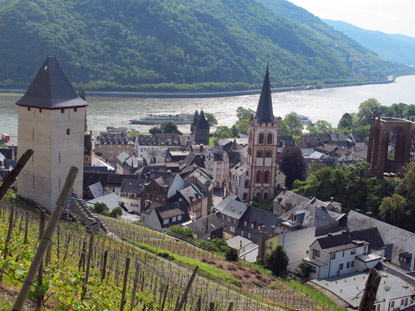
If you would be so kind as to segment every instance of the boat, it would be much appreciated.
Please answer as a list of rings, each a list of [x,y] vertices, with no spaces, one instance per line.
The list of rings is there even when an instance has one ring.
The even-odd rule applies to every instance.
[[[289,115],[294,115],[300,118],[301,121],[303,125],[307,125],[313,122],[309,119],[309,117],[298,114],[296,112],[292,112],[288,114],[284,117],[287,117]]]
[[[162,122],[172,122],[176,124],[192,124],[194,119],[194,115],[192,114],[186,114],[182,113],[184,114],[149,114],[138,119],[130,120],[128,121],[132,124],[159,124]]]

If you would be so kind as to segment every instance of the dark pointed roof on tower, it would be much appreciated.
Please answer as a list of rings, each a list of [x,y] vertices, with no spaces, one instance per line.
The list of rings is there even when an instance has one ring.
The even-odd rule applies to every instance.
[[[35,77],[25,94],[16,104],[20,106],[25,106],[49,109],[57,109],[73,107],[87,106],[87,103],[79,97],[57,60],[55,56],[48,56]]]
[[[209,127],[209,123],[205,116],[204,112],[203,111],[202,109],[201,111],[198,118],[196,125],[200,128],[207,128]]]
[[[271,90],[270,85],[269,70],[269,66],[267,63],[267,67],[265,75],[262,89],[261,93],[256,112],[256,119],[260,122],[273,122],[274,120],[272,104]]]

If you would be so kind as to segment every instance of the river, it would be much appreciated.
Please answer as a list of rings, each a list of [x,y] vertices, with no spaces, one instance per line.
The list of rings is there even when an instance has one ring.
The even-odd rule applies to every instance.
[[[236,122],[236,108],[241,106],[255,110],[259,99],[259,95],[246,95],[242,96],[209,98],[143,98],[121,97],[88,97],[87,101],[89,105],[87,110],[88,128],[95,132],[102,131],[108,126],[123,126],[129,128],[134,128],[140,131],[148,131],[149,126],[137,125],[131,125],[128,121],[150,113],[192,113],[197,109],[202,109],[207,112],[213,113],[218,120],[219,124],[230,126]],[[415,75],[396,78],[396,83],[344,87],[272,93],[274,115],[284,118],[286,114],[293,112],[310,117],[313,122],[320,120],[326,120],[336,127],[338,122],[344,112],[357,112],[359,104],[369,98],[375,98],[383,105],[391,105],[395,103],[415,104]],[[17,108],[15,104],[21,95],[0,94],[0,133],[5,132],[12,136],[17,136]],[[178,126],[182,131],[189,132],[189,126]]]

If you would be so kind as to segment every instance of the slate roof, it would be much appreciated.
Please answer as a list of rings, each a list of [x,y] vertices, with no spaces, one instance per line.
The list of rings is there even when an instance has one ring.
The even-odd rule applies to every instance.
[[[232,194],[227,197],[223,200],[217,205],[215,207],[220,213],[235,219],[240,219],[245,213],[248,208],[245,203],[242,202],[237,199],[237,196]]]
[[[330,253],[344,250],[354,248],[356,247],[356,245],[350,237],[348,233],[344,232],[340,233],[342,234],[335,234],[331,235],[331,234],[327,236],[318,238],[313,244],[316,242],[320,245],[321,249],[323,249]]]
[[[270,85],[269,68],[269,64],[267,64],[267,67],[263,83],[262,89],[257,108],[256,112],[256,116],[255,116],[259,123],[260,122],[273,122],[274,120],[271,91]]]
[[[186,207],[185,202],[181,201],[182,202],[176,202],[172,203],[162,206],[155,207],[151,207],[149,211],[145,212],[150,215],[153,210],[156,214],[162,227],[167,227],[173,225],[174,225],[185,222],[190,220],[190,217]],[[166,219],[179,216],[180,215],[182,215],[182,219],[179,221],[173,222],[175,223],[170,222],[167,224],[163,224],[163,220]]]
[[[314,148],[322,145],[322,143],[317,135],[303,135],[297,140],[296,145],[297,147],[302,149],[303,148]]]
[[[94,199],[100,197],[104,195],[104,190],[102,185],[101,182],[96,182],[98,183],[93,184],[88,187],[90,191],[94,198]]]
[[[218,230],[219,230],[223,233],[223,224],[215,213],[213,213],[209,215],[201,218],[185,226],[191,228],[194,232],[198,239],[206,240],[211,237],[211,232]],[[206,226],[207,228],[207,233],[206,230]]]
[[[114,192],[111,192],[111,193],[89,201],[87,202],[94,203],[102,203],[106,204],[110,211],[111,211],[118,206],[122,205],[122,202],[119,196],[119,195]]]
[[[206,197],[206,194],[197,186],[198,185],[192,184],[178,191],[187,202],[189,204],[190,204],[201,199],[201,198]]]
[[[121,185],[120,192],[121,193],[133,193],[137,195],[141,193],[141,190],[144,184],[144,180],[139,179],[125,178],[124,178]]]
[[[73,107],[83,107],[87,106],[87,103],[79,97],[57,60],[55,56],[48,56],[35,77],[25,94],[16,104],[22,106],[50,109],[59,109]]]
[[[184,162],[181,162],[179,166],[180,170],[181,170],[191,165],[191,164],[195,164],[200,167],[205,168],[205,164],[203,158],[199,155],[192,152],[188,155],[187,155],[183,161]]]
[[[385,257],[392,260],[392,263],[397,264],[399,263],[399,254],[406,252],[411,253],[415,255],[415,233],[413,233],[362,214],[351,210],[347,217],[347,224],[350,230],[359,230],[362,228],[367,228],[376,227],[380,234],[386,247],[385,253]]]
[[[230,169],[232,175],[241,176],[247,172],[249,169],[250,171],[251,166],[247,163],[241,165],[240,161],[239,163],[235,165],[235,166]]]
[[[124,178],[131,178],[138,179],[138,175],[129,175],[117,174],[105,172],[106,173],[94,172],[88,172],[84,171],[83,178],[83,185],[84,189],[90,185],[95,183],[97,182],[101,182],[101,183],[104,187],[110,185],[121,186],[122,182]]]
[[[148,176],[147,180],[147,184],[153,181],[154,180],[161,187],[165,187],[169,188],[173,182],[177,173],[168,172],[156,171],[151,171]]]
[[[383,240],[380,234],[378,229],[375,227],[371,227],[373,228],[368,228],[349,232],[349,236],[354,240],[361,240],[365,241],[369,243],[370,249],[372,249],[376,250],[385,248],[385,245]]]
[[[101,132],[99,136],[96,139],[95,143],[98,144],[104,144],[115,145],[113,144],[120,145],[133,144],[131,137],[128,134],[124,132]]]
[[[245,232],[249,232],[253,235],[252,240],[255,242],[260,242],[254,236],[254,235],[258,236],[260,233],[258,229],[258,225],[264,225],[266,228],[266,237],[270,237],[272,233],[272,226],[278,227],[281,222],[277,216],[271,212],[258,208],[251,206],[249,207],[241,220],[240,225],[238,229]],[[251,223],[254,223],[254,228],[251,227]],[[245,221],[247,221],[247,225],[245,225]]]

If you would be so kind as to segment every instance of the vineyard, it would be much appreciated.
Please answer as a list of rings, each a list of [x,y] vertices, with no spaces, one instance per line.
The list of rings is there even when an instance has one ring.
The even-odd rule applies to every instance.
[[[219,256],[205,251],[182,241],[144,227],[125,223],[109,218],[101,217],[111,233],[107,235],[88,232],[81,226],[75,223],[60,222],[47,251],[40,273],[41,278],[36,280],[29,295],[30,301],[25,306],[27,310],[36,310],[36,305],[46,310],[228,310],[343,310],[335,305],[323,305],[295,290],[255,269],[246,267],[241,263],[229,263]],[[12,202],[2,200],[0,204],[0,276],[2,284],[18,292],[26,275],[39,242],[44,225],[42,214],[25,203],[18,200],[14,208]],[[0,295],[0,310],[11,310],[14,301],[2,300]]]

